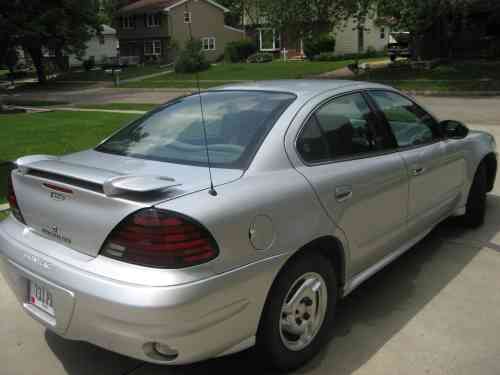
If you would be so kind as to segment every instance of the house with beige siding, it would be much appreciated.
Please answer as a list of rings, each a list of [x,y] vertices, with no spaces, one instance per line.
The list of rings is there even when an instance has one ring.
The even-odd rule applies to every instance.
[[[376,16],[374,12],[367,20],[363,28],[358,28],[356,23],[353,18],[338,23],[330,33],[336,38],[335,54],[341,55],[358,53],[359,50],[365,52],[368,50],[382,51],[388,46],[390,33],[387,26],[379,25],[376,21]],[[290,37],[285,33],[281,33],[268,25],[265,14],[255,6],[246,6],[243,16],[243,23],[249,36],[254,39],[260,51],[277,53],[286,48],[289,57],[293,57],[299,55],[303,55],[303,45],[302,41]]]
[[[138,56],[142,62],[158,62],[165,63],[173,61],[179,49],[182,49],[191,36],[202,41],[202,49],[209,61],[214,61],[223,55],[227,43],[239,40],[245,37],[245,31],[225,25],[225,14],[230,10],[212,0],[140,0],[131,3],[118,11],[115,22],[117,26],[118,37],[120,44],[120,56]]]

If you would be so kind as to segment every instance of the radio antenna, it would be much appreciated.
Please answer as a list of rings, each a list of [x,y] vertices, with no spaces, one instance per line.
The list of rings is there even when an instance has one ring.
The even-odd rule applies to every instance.
[[[217,196],[218,194],[214,187],[211,162],[209,148],[207,130],[203,100],[201,92],[201,88],[200,84],[199,73],[196,69],[195,75],[197,86],[197,93],[199,100],[202,123],[203,132],[206,154],[208,168],[209,174],[210,185],[209,194],[213,196]],[[193,37],[191,19],[191,14],[189,10],[189,0],[185,4],[185,10],[189,17],[190,22],[186,24],[188,24],[189,35],[190,41],[194,41]]]

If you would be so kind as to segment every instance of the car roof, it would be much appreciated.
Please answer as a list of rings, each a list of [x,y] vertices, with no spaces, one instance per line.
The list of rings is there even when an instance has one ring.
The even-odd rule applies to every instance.
[[[390,89],[390,87],[379,84],[366,82],[346,80],[318,79],[314,80],[311,79],[307,80],[298,79],[294,80],[280,80],[260,81],[232,84],[214,88],[207,91],[235,90],[236,91],[258,91],[285,92],[294,94],[303,99],[311,98],[325,92],[334,91],[345,92],[357,89],[382,88]]]

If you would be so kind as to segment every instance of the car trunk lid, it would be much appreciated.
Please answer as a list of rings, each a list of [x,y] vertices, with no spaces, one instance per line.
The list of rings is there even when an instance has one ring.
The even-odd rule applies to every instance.
[[[86,151],[60,158],[48,157],[34,157],[22,158],[17,161],[18,167],[13,174],[13,184],[17,199],[27,225],[36,234],[65,245],[73,249],[91,256],[97,256],[109,233],[124,219],[135,211],[188,194],[209,188],[208,168],[143,160],[91,151]],[[240,178],[243,172],[239,170],[215,169],[213,174],[215,185],[225,184]]]

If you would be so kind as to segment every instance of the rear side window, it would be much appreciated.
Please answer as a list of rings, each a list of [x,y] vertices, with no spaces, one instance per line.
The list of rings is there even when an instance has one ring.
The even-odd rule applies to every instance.
[[[300,154],[305,161],[309,163],[316,163],[328,161],[330,158],[328,147],[316,119],[316,116],[312,116],[309,120],[304,129],[297,143],[297,147]]]
[[[377,127],[375,117],[361,94],[351,94],[336,99],[323,106],[312,115],[299,137],[297,144],[298,152],[307,163],[314,163],[332,160],[356,157],[378,151],[384,148],[383,139],[376,136],[375,131]]]
[[[399,148],[412,147],[431,143],[441,139],[439,126],[432,116],[407,98],[395,93],[386,91],[377,91],[369,93],[387,121],[396,140]]]
[[[210,160],[214,167],[225,168],[245,169],[270,129],[283,112],[295,99],[294,95],[286,93],[250,91],[215,91],[202,94],[203,107]],[[207,159],[205,141],[199,95],[182,98],[148,114],[131,125],[120,131],[98,147],[97,151],[145,159],[185,164],[207,166]]]

